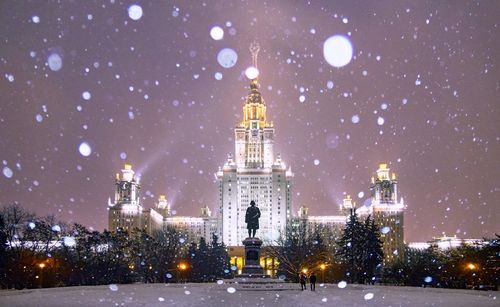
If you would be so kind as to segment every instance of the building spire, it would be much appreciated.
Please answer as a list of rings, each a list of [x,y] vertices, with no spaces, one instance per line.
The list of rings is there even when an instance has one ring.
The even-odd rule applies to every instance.
[[[252,63],[255,68],[258,68],[257,64],[258,54],[260,50],[260,46],[258,42],[257,41],[253,41],[250,46],[250,48],[249,48],[252,55]]]

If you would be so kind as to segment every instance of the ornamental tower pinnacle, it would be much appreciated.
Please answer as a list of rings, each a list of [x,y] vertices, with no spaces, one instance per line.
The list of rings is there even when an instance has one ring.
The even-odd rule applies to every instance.
[[[258,54],[259,50],[260,52],[260,45],[257,43],[259,42],[254,41],[250,46],[250,51],[252,54],[252,58],[253,66],[256,68],[258,68],[257,64]]]
[[[273,143],[274,135],[273,123],[268,121],[266,115],[266,105],[264,99],[259,91],[258,74],[251,81],[250,92],[247,96],[243,108],[243,120],[239,123],[235,129],[235,159],[238,167],[255,168],[268,168],[272,166],[274,161]],[[253,69],[257,67],[258,54],[260,50],[259,44],[255,42],[250,45],[250,51],[252,55],[252,59]]]

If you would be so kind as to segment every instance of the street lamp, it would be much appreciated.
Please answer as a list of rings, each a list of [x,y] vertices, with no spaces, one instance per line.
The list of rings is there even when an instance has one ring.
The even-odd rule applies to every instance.
[[[307,274],[308,270],[307,268],[303,268],[302,271],[302,273]]]
[[[478,266],[476,264],[472,263],[468,263],[467,265],[466,263],[466,268],[471,271],[471,286],[473,290],[475,287],[474,278],[475,274],[474,270],[475,272],[478,268]]]
[[[178,268],[180,275],[182,281],[182,272],[186,270],[187,270],[188,266],[186,263],[182,262],[181,261],[178,265]]]
[[[43,286],[43,270],[46,266],[46,264],[42,262],[43,263],[39,263],[38,265],[40,269],[40,288],[44,287]]]
[[[324,273],[325,275],[326,264],[322,264],[321,263],[320,268],[322,272],[322,280],[324,284],[325,282],[325,278]]]

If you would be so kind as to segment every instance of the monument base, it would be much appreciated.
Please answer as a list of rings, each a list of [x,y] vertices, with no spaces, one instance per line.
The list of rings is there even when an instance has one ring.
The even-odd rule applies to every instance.
[[[254,276],[257,277],[261,277],[265,276],[264,273],[264,269],[260,265],[260,252],[261,246],[263,242],[258,238],[247,238],[242,242],[245,247],[245,264],[242,269],[242,273],[239,277],[250,277]]]
[[[245,264],[242,270],[242,274],[238,275],[233,279],[226,279],[220,285],[221,289],[226,289],[227,285],[230,285],[238,290],[249,291],[264,291],[296,290],[301,289],[294,283],[287,283],[280,279],[273,279],[268,275],[264,275],[264,270],[260,265],[260,250],[263,242],[258,238],[246,238],[243,242],[245,249]]]

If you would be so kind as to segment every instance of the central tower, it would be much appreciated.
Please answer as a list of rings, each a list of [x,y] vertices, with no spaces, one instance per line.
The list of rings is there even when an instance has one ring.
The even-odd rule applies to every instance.
[[[266,244],[272,244],[284,230],[291,213],[291,181],[293,174],[286,166],[278,154],[275,159],[273,146],[274,140],[274,128],[273,123],[267,120],[266,105],[259,88],[258,76],[254,77],[250,84],[250,92],[245,99],[242,121],[236,125],[234,130],[235,136],[235,156],[229,154],[225,165],[216,173],[219,187],[219,216],[222,227],[222,240],[229,246],[241,246],[247,234],[245,219],[245,212],[251,201],[255,201],[261,212],[260,227],[257,234]],[[254,43],[250,47],[253,60],[253,68],[257,70],[257,58],[260,48],[258,44]]]
[[[251,80],[250,88],[251,90],[247,96],[243,108],[243,119],[235,129],[235,145],[236,163],[239,168],[267,168],[272,167],[274,155],[273,148],[274,130],[273,123],[267,121],[266,114],[266,104],[259,90],[259,85],[257,77]],[[253,43],[250,48],[252,55],[254,68],[257,68],[257,58],[260,48],[258,44]]]

